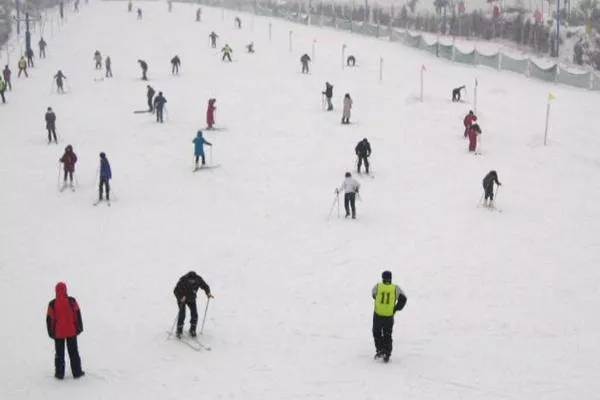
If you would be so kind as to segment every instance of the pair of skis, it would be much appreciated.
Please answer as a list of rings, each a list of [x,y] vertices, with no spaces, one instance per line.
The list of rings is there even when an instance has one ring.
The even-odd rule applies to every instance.
[[[93,203],[93,206],[97,206],[98,205],[105,200],[98,200]],[[109,207],[111,206],[111,204],[110,200],[108,200],[104,203]]]
[[[194,350],[199,352],[202,351],[210,351],[213,349],[200,341],[197,337],[193,337],[186,333],[187,334],[182,334],[180,338],[176,338],[174,339],[178,341]],[[167,340],[174,338],[174,336],[172,331],[167,332]]]

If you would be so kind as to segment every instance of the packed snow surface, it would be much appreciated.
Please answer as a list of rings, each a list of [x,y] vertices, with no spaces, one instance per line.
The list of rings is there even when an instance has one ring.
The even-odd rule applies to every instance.
[[[37,61],[28,79],[15,77],[7,104],[0,106],[0,195],[1,399],[319,399],[599,399],[600,275],[599,94],[535,81],[515,74],[453,64],[399,44],[204,7],[201,22],[194,22],[196,5],[174,4],[170,14],[164,2],[135,3],[145,11],[142,22],[126,10],[126,2],[91,2],[59,28],[44,27],[48,58]],[[46,306],[59,280],[64,280],[82,308],[84,329],[78,341],[86,377],[56,381],[53,377],[53,344],[44,331]],[[195,269],[214,290],[202,339],[213,351],[197,352],[166,337],[177,312],[172,290],[180,275]],[[388,366],[373,360],[371,289],[386,268],[408,295],[408,306],[396,316],[393,356]],[[334,191],[347,171],[354,171],[354,145],[366,136],[372,144],[373,179],[363,176],[357,221],[338,218]],[[206,160],[221,167],[193,173],[193,136],[205,125],[206,103],[211,96],[217,98],[216,130],[205,134],[214,145]],[[168,119],[158,125],[151,114],[132,113],[145,107],[146,83],[139,79],[138,57],[149,62],[149,83],[167,98]],[[480,155],[468,154],[461,119],[474,105],[474,80],[478,78],[477,109],[482,130]],[[113,206],[92,206],[97,196],[98,153],[104,151],[113,166]],[[59,158],[70,143],[78,157],[76,192],[59,192]],[[477,206],[482,193],[481,179],[494,168],[502,183],[497,198],[498,213]],[[56,111],[60,145],[47,145],[43,116],[48,105]],[[112,58],[114,78],[102,81],[92,62],[95,49]],[[321,94],[326,80],[334,84],[334,112],[323,111]],[[343,94],[355,99],[350,126],[340,125]],[[67,77],[68,94],[55,94],[51,77],[60,68]],[[357,57],[357,68],[341,68],[341,45]],[[466,103],[450,103],[451,88],[467,84]],[[311,75],[300,74],[300,55],[314,51]],[[547,146],[542,145],[548,93],[553,92]],[[169,60],[177,53],[183,64],[181,76],[171,76]],[[221,63],[219,49],[228,42],[234,50],[232,63]],[[218,49],[208,47],[208,35],[213,29],[219,36]],[[424,102],[419,102],[420,72],[424,64]],[[256,54],[244,52],[249,41],[255,41]],[[243,29],[233,28],[236,14],[242,18]],[[199,294],[201,318],[207,299]],[[15,53],[9,64],[16,71]]]

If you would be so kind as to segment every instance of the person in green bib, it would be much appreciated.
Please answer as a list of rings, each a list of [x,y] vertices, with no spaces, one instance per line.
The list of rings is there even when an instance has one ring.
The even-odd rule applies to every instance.
[[[375,302],[374,307],[373,325],[372,329],[376,350],[375,359],[383,358],[383,362],[389,362],[392,350],[392,334],[394,322],[394,313],[403,309],[406,304],[407,300],[406,296],[400,287],[392,283],[392,274],[389,270],[382,273],[382,282],[375,285],[372,290],[372,296]]]

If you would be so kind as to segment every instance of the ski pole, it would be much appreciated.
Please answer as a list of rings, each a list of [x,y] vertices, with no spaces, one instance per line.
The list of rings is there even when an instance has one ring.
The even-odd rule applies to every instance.
[[[210,165],[213,165],[213,159],[212,144],[210,147]]]
[[[61,171],[60,168],[60,162],[58,162],[58,166],[57,170],[58,172],[57,183],[58,189],[60,192],[61,187],[60,180]]]
[[[339,195],[338,193],[337,200],[337,213],[338,213],[337,215],[339,219],[340,217],[340,206]]]
[[[206,305],[203,319],[200,332],[200,335],[204,335],[203,334],[205,323],[206,318],[209,305],[210,301],[210,297],[208,297]]]
[[[172,327],[169,333],[168,332],[167,340],[171,338],[175,329],[178,319],[179,315],[179,312],[178,312],[175,317]]]
[[[336,189],[335,195],[330,211],[328,215],[328,218],[329,220],[333,212],[333,210],[336,204],[337,201],[338,205],[338,217],[339,215],[339,191]]]

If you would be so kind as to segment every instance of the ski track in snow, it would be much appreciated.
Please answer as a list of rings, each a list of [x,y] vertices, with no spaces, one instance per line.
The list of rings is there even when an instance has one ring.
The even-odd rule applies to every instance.
[[[268,40],[268,19],[239,13],[203,7],[202,23],[194,22],[196,5],[174,4],[170,14],[165,3],[135,3],[144,9],[143,22],[126,12],[127,2],[92,2],[48,36],[47,59],[37,61],[28,79],[14,77],[7,105],[0,106],[0,179],[2,183],[0,222],[0,261],[3,322],[0,399],[175,399],[194,395],[209,399],[380,399],[394,395],[406,399],[589,399],[598,397],[599,277],[599,179],[598,94],[531,80],[512,73],[448,63],[414,49],[341,32],[272,20],[273,40]],[[57,383],[52,377],[53,347],[44,330],[44,314],[57,280],[65,280],[82,307],[85,330],[79,342],[86,377]],[[216,297],[209,308],[203,340],[213,351],[197,352],[164,338],[177,312],[172,290],[179,276],[193,268],[208,281]],[[396,316],[394,352],[389,366],[373,361],[371,288],[387,268],[409,296],[406,309]],[[372,169],[376,179],[363,178],[356,222],[326,216],[346,170],[353,170],[355,143],[367,136],[373,146]],[[482,130],[481,157],[468,155],[461,120],[473,103],[471,86],[464,105],[449,102],[451,88],[479,79],[478,108]],[[217,126],[227,130],[206,132],[217,169],[193,173],[193,136],[205,123],[206,102],[217,97]],[[168,99],[165,124],[155,124],[153,115],[132,113],[145,107],[145,82],[140,81],[136,58],[148,60],[150,84]],[[68,143],[77,153],[77,192],[57,193],[57,160]],[[96,208],[98,152],[105,151],[113,169],[113,206]],[[497,201],[501,214],[477,209],[483,175],[497,169],[502,183]],[[97,82],[92,57],[96,49],[112,57],[114,78]],[[56,111],[60,145],[47,145],[42,116],[49,105]],[[211,29],[233,47],[235,63],[222,64],[218,50],[207,47]],[[51,77],[59,68],[67,75],[69,94],[48,93]],[[351,93],[354,103],[351,127],[340,124],[343,93]],[[334,112],[323,112],[320,97],[326,80],[334,84]],[[548,147],[542,144],[547,92],[554,92]],[[299,75],[301,53],[309,53],[316,38],[316,52],[310,76]],[[340,45],[347,44],[346,55],[355,54],[360,68],[340,70]],[[171,77],[169,60],[176,53],[183,59],[181,76]],[[425,102],[418,102],[420,65],[425,64]],[[379,83],[378,57],[384,56],[384,83]],[[233,16],[241,15],[245,29],[233,29]],[[255,41],[256,54],[244,54],[244,44]],[[293,52],[288,51],[288,30],[293,30]],[[206,300],[200,295],[198,310],[203,312]],[[16,70],[14,53],[9,64]]]

